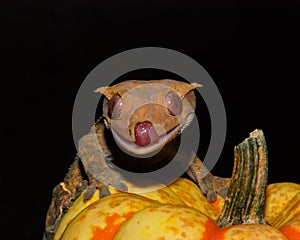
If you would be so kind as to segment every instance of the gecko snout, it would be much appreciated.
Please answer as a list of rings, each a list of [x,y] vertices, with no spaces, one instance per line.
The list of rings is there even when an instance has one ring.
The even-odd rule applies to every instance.
[[[153,125],[150,121],[142,121],[144,122],[140,122],[136,123],[134,130],[135,142],[138,145],[143,147],[158,142],[159,138],[159,137]]]

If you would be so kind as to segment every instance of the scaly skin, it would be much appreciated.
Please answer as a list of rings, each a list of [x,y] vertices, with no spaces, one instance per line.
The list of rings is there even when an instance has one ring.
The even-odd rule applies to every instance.
[[[174,147],[174,140],[189,123],[192,119],[196,103],[193,89],[202,86],[196,83],[190,84],[173,80],[133,81],[124,82],[108,87],[103,87],[96,90],[105,96],[103,107],[103,115],[91,129],[90,133],[84,136],[79,142],[79,151],[64,180],[53,189],[52,201],[47,214],[44,240],[52,240],[55,232],[62,217],[72,205],[74,201],[84,189],[87,189],[83,199],[87,200],[92,197],[96,189],[99,189],[101,197],[111,194],[108,189],[109,184],[120,190],[126,191],[127,187],[120,173],[111,166],[112,161],[119,161],[120,165],[136,170],[147,171],[166,158],[172,159]],[[204,173],[201,160],[196,156],[188,169],[187,173],[199,186],[202,191],[210,201],[215,201],[217,192],[225,198],[229,184],[229,179],[215,177],[204,168]],[[139,139],[136,135],[138,123],[146,123],[150,125],[152,133],[146,136],[150,138],[152,142],[148,145],[143,138]],[[147,154],[163,148],[158,155],[148,158],[138,159],[139,155]],[[119,95],[117,99],[123,99],[116,112],[112,111],[117,103],[113,101],[115,95]],[[136,157],[125,156],[122,150],[116,147],[117,145],[129,152],[133,153]],[[108,141],[112,129],[114,140],[117,144]],[[171,106],[166,106],[167,94],[171,99]],[[164,141],[158,141],[167,133],[169,133]]]

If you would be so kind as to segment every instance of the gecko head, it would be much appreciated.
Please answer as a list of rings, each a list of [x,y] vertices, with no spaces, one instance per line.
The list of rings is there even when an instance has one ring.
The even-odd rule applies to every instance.
[[[152,154],[157,152],[181,133],[185,127],[187,127],[192,120],[194,115],[195,103],[195,95],[193,90],[202,85],[195,83],[190,84],[173,80],[157,80],[145,81],[131,80],[111,86],[98,88],[96,91],[102,93],[105,97],[103,105],[103,115],[106,120],[107,125],[111,130],[115,141],[124,151],[137,155],[143,155]]]

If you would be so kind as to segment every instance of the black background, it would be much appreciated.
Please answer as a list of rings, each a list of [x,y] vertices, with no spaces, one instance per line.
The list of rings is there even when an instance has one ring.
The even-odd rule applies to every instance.
[[[227,112],[227,137],[224,149],[215,171],[221,175],[230,176],[233,159],[233,147],[245,138],[253,130],[260,127],[264,132],[268,143],[270,172],[269,182],[292,181],[300,183],[299,170],[299,101],[299,76],[300,8],[296,1],[261,1],[257,3],[246,1],[191,1],[155,3],[150,4],[140,1],[114,1],[107,3],[96,1],[42,1],[38,2],[20,1],[1,1],[1,49],[1,136],[2,140],[1,151],[2,155],[0,180],[1,202],[1,239],[41,239],[46,212],[51,199],[52,188],[62,180],[76,152],[73,142],[71,124],[73,102],[80,85],[89,72],[102,61],[115,54],[132,48],[149,46],[170,48],[188,55],[200,63],[209,73],[221,92]]]

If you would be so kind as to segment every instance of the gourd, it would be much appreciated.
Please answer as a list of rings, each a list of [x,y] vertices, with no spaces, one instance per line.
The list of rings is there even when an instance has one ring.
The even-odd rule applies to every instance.
[[[242,143],[235,147],[235,159],[231,185],[224,206],[220,215],[217,220],[218,224],[222,228],[214,237],[215,240],[225,240],[254,239],[259,240],[270,239],[298,239],[291,237],[299,230],[293,231],[282,231],[281,227],[285,224],[290,224],[285,222],[293,217],[299,215],[300,201],[300,185],[293,183],[278,183],[267,186],[268,164],[268,158],[266,142],[262,131],[256,130],[250,134],[249,138],[245,139]]]
[[[99,199],[99,194],[98,190],[88,202],[83,202],[83,192],[76,200],[70,210],[64,216],[54,236],[54,240],[77,239],[113,239],[116,232],[123,223],[133,215],[141,210],[145,210],[145,214],[149,211],[148,215],[143,218],[155,222],[159,219],[157,212],[163,212],[167,211],[172,212],[178,217],[177,221],[182,221],[186,224],[190,224],[194,222],[187,218],[183,221],[179,213],[190,215],[191,219],[193,218],[199,221],[205,221],[215,229],[217,229],[217,225],[214,221],[218,215],[218,210],[219,206],[215,206],[208,201],[196,184],[189,180],[184,178],[180,178],[170,185],[154,191],[144,192],[148,189],[143,189],[144,191],[140,192],[141,189],[131,186],[128,191],[137,193],[122,193],[110,186],[110,191],[112,195]],[[201,228],[196,230],[191,226],[190,231],[194,231],[198,234]],[[188,235],[185,227],[183,235]],[[153,213],[156,212],[156,216],[148,217]],[[152,213],[152,209],[158,209]],[[169,210],[163,209],[165,207]]]
[[[266,144],[262,131],[257,130],[235,148],[234,166],[231,183],[226,200],[217,195],[217,202],[209,203],[196,184],[187,179],[181,178],[169,185],[157,190],[141,189],[129,184],[129,193],[123,193],[111,187],[110,189],[111,195],[99,200],[99,192],[95,193],[92,199],[87,202],[83,202],[82,195],[77,198],[70,210],[65,214],[56,232],[54,239],[59,240],[76,239],[81,240],[113,239],[118,240],[145,239],[186,239],[209,240],[238,240],[247,239],[266,240],[270,239],[285,240],[300,240],[300,184],[292,183],[276,183],[267,185],[268,163]]]

